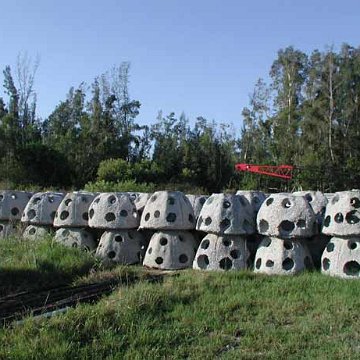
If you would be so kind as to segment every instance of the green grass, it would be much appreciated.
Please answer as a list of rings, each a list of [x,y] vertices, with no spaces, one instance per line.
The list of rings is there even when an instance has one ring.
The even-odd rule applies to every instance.
[[[120,267],[110,270],[103,270],[87,275],[78,270],[71,272],[68,262],[58,268],[72,274],[74,283],[92,282],[108,278],[126,279],[126,273],[131,280],[136,275],[137,281],[125,281],[109,296],[104,297],[96,304],[80,305],[64,314],[48,319],[28,318],[23,325],[0,329],[0,359],[236,359],[360,359],[360,283],[356,280],[350,281],[327,277],[315,272],[292,277],[263,276],[247,272],[212,273],[189,270],[159,276],[160,272],[150,272],[140,267]],[[149,282],[149,273],[154,274],[157,281]],[[78,256],[84,256],[74,252]]]

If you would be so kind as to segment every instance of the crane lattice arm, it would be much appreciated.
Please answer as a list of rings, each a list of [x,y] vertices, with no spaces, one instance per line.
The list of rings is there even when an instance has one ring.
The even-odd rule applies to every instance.
[[[240,163],[235,165],[235,169],[238,171],[243,171],[261,174],[288,180],[292,179],[293,174],[292,173],[294,169],[294,166],[290,165],[280,165],[276,166],[266,165],[254,165],[242,163]]]

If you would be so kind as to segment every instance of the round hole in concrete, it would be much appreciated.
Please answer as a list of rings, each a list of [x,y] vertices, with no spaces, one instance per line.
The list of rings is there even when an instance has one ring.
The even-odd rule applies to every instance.
[[[262,219],[259,222],[259,232],[261,233],[265,233],[267,232],[269,228],[269,224],[266,220]]]
[[[232,268],[232,264],[233,264],[231,259],[227,257],[226,257],[222,259],[221,259],[219,263],[219,267],[224,270],[230,270]]]
[[[152,202],[153,202],[157,199],[157,195],[153,195],[150,200]]]
[[[90,220],[94,215],[94,209],[90,209],[89,214]]]
[[[307,193],[309,194],[305,194],[305,196],[304,196],[307,201],[310,202],[314,199],[312,198],[311,194]]]
[[[293,243],[291,241],[285,240],[284,241],[284,246],[286,250],[290,250],[293,249]]]
[[[329,242],[326,247],[327,252],[331,252],[334,251],[334,243],[330,242]]]
[[[82,198],[81,196],[81,201],[85,203],[89,202],[88,201],[88,199],[87,198],[83,196]]]
[[[209,197],[206,202],[207,205],[210,205],[213,201],[213,197]]]
[[[350,250],[355,250],[357,247],[357,243],[353,241],[348,241],[348,246]]]
[[[78,246],[79,245],[75,242],[73,242],[72,245],[73,248],[77,248]]]
[[[163,258],[161,257],[157,257],[155,260],[156,264],[160,265],[161,264],[163,263]]]
[[[197,264],[200,269],[206,269],[208,267],[209,263],[209,259],[207,255],[200,255],[197,259]]]
[[[359,262],[355,261],[348,261],[350,262],[346,262],[343,268],[344,273],[350,276],[359,276],[360,274],[360,266]]]
[[[173,197],[169,197],[168,200],[169,205],[174,205],[175,203],[175,199]]]
[[[342,214],[343,213],[338,212],[340,213],[337,213],[334,217],[335,222],[338,223],[342,223],[344,219],[344,218]]]
[[[210,241],[208,239],[204,239],[203,241],[202,239],[201,246],[200,245],[201,249],[205,249],[204,250],[208,248],[210,244]]]
[[[201,205],[205,205],[204,204],[206,200],[206,198],[205,197],[201,197],[199,200],[199,202]]]
[[[39,197],[34,198],[32,201],[35,205],[36,204],[41,201],[41,198]]]
[[[111,259],[115,258],[116,254],[115,251],[110,251],[111,252],[108,252],[107,256],[109,256],[107,257]]]
[[[64,202],[66,206],[69,206],[72,201],[72,199],[66,199],[68,200],[64,200],[66,201]]]
[[[19,213],[19,209],[15,207],[11,209],[11,213],[13,216],[17,216]]]
[[[116,218],[114,213],[110,212],[105,215],[105,220],[108,222],[114,221]]]
[[[227,247],[231,245],[231,240],[227,239],[223,239],[222,241],[223,245]]]
[[[179,262],[183,264],[187,262],[188,262],[188,256],[185,254],[181,254],[179,257]]]
[[[294,266],[294,262],[293,259],[289,258],[286,258],[282,263],[282,268],[287,271],[291,270]]]
[[[157,209],[154,213],[154,217],[157,218],[159,218],[160,214],[160,211],[158,210]]]
[[[64,229],[62,232],[62,236],[68,236],[69,234],[69,230],[68,229]]]
[[[120,235],[116,235],[114,238],[115,241],[118,242],[123,242],[123,237]]]
[[[261,262],[262,262],[261,258],[258,258],[256,261],[255,267],[257,268],[255,269],[259,269],[261,266]]]
[[[127,211],[123,209],[123,210],[120,211],[120,216],[123,217],[127,217],[128,216],[128,212]]]
[[[88,212],[84,212],[82,215],[82,219],[86,221],[88,221],[89,217]]]
[[[69,213],[68,211],[62,211],[60,215],[60,219],[63,220],[65,220],[67,217],[68,219]]]
[[[230,201],[226,200],[223,202],[223,208],[225,208],[225,209],[230,207],[231,205]]]
[[[350,224],[355,224],[359,222],[360,220],[358,216],[356,215],[357,211],[355,210],[353,210],[347,213],[345,219],[346,217],[346,221]]]
[[[164,236],[163,238],[161,238],[159,242],[160,244],[160,245],[164,246],[167,245],[168,241]]]
[[[167,222],[175,222],[176,220],[176,214],[174,213],[169,213],[166,218]]]
[[[116,201],[117,200],[115,196],[113,195],[112,195],[108,197],[108,200],[109,204],[114,204]]]
[[[306,221],[303,219],[299,219],[296,224],[297,227],[303,229],[307,228],[306,227]]]
[[[192,214],[189,214],[188,219],[190,223],[193,223],[194,222],[194,218]]]
[[[31,229],[30,227],[29,233],[30,235],[34,235],[36,232],[36,230],[33,226]]]
[[[289,199],[287,198],[286,198],[282,200],[282,206],[285,208],[290,208],[292,204],[291,203]]]
[[[266,205],[269,206],[273,203],[274,199],[270,197],[270,199],[269,197],[266,201]]]
[[[100,199],[99,197],[95,199],[94,202],[95,204],[99,203]]]
[[[50,195],[49,197],[48,195],[48,201],[51,203],[55,202],[54,201],[54,197]]]
[[[32,209],[28,211],[27,214],[27,215],[30,220],[34,218],[35,218],[36,214],[35,210],[33,209]]]
[[[240,251],[235,249],[230,251],[230,256],[234,259],[238,259],[240,256]]]
[[[274,261],[270,260],[267,260],[265,265],[267,266],[265,267],[273,267],[274,265]]]
[[[359,198],[355,197],[354,197],[352,198],[351,198],[350,202],[351,206],[352,206],[357,209],[358,208],[360,207],[360,202]]]
[[[212,223],[212,221],[211,217],[207,217],[205,220],[205,225],[208,226]]]
[[[220,223],[220,227],[221,231],[225,231],[230,225],[231,224],[229,219],[228,218],[224,218]]]
[[[325,271],[327,271],[329,269],[330,265],[330,260],[328,258],[324,258],[322,262],[322,266]]]
[[[152,252],[152,250],[151,246],[148,250],[148,254],[151,254]]]
[[[331,200],[331,203],[334,204],[338,202],[339,200],[339,195],[337,194],[333,196]]]
[[[280,226],[279,224],[280,231],[287,232],[292,232],[290,231],[294,230],[295,226],[293,222],[288,220],[283,220],[280,224]]]
[[[148,221],[150,218],[150,213],[147,213],[145,216],[145,221]]]
[[[183,236],[179,235],[178,238],[180,242],[185,242],[185,238],[184,240]]]
[[[331,219],[330,215],[328,215],[324,220],[324,226],[327,227],[330,225]]]
[[[264,247],[268,247],[270,246],[272,241],[271,240],[269,237],[265,237],[262,242],[261,245]]]

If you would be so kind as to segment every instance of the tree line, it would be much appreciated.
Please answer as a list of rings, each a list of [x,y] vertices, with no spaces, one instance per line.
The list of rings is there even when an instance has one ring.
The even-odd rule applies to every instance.
[[[175,187],[197,188],[201,191],[214,192],[226,189],[253,188],[267,190],[318,189],[329,192],[350,188],[358,188],[360,177],[360,49],[344,44],[339,51],[329,48],[324,51],[314,50],[310,55],[290,46],[279,51],[270,69],[268,83],[260,78],[256,83],[248,104],[243,110],[239,136],[234,125],[218,123],[200,116],[190,123],[185,114],[159,114],[150,125],[139,125],[136,120],[141,108],[141,101],[132,99],[129,93],[130,63],[125,62],[96,77],[90,86],[83,83],[70,91],[46,119],[38,119],[36,112],[37,102],[34,83],[38,63],[22,53],[18,58],[15,71],[8,66],[3,70],[3,85],[6,98],[0,98],[0,181],[11,186],[25,186],[31,184],[43,187],[72,188],[79,189],[90,183],[94,190],[99,183],[115,184],[130,180],[136,187],[146,183],[165,188],[170,184]],[[237,162],[274,165],[289,164],[296,166],[295,176],[291,182],[249,173],[235,173],[233,165]]]

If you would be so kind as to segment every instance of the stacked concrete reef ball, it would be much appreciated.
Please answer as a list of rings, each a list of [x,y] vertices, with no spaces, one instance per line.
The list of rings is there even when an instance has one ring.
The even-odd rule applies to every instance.
[[[242,195],[220,194],[213,194],[206,201],[201,211],[197,224],[196,229],[208,233],[201,242],[196,254],[193,264],[193,268],[205,270],[237,270],[246,268],[249,256],[249,252],[246,245],[246,236],[255,233],[255,219],[253,209],[249,201]]]
[[[141,218],[142,213],[146,204],[150,197],[151,197],[152,193],[137,193],[134,202],[136,210],[138,213],[139,218]]]
[[[322,256],[322,271],[324,274],[346,278],[360,278],[360,190],[336,192],[326,207],[325,217],[322,231],[324,234],[333,236],[326,247]]]
[[[171,270],[181,269],[191,267],[195,254],[196,243],[192,234],[187,230],[191,230],[195,228],[195,219],[193,209],[189,200],[182,192],[174,191],[160,191],[154,193],[148,201],[144,209],[141,220],[141,228],[152,229],[156,231],[151,238],[148,248],[146,252],[143,264],[148,267]]]
[[[96,246],[95,240],[91,232],[86,229],[88,226],[88,215],[89,207],[95,196],[95,193],[85,192],[72,192],[65,195],[56,212],[54,222],[54,227],[60,228],[56,231],[55,240],[58,242],[66,246],[73,247],[77,247],[89,251],[95,250]]]
[[[257,223],[259,233],[266,236],[260,244],[255,257],[255,272],[270,274],[291,275],[312,267],[313,263],[310,253],[304,241],[304,238],[313,236],[317,231],[316,218],[314,212],[306,199],[302,196],[297,196],[282,193],[284,194],[273,194],[268,197],[262,205],[257,216]]]
[[[238,190],[235,195],[240,195],[245,197],[247,199],[251,206],[256,216],[263,202],[265,201],[266,197],[265,193],[264,193],[260,191],[248,190]]]
[[[16,234],[19,221],[20,221],[22,213],[26,205],[31,197],[31,193],[21,191],[5,190],[0,192],[0,238],[4,238],[14,234]]]
[[[197,195],[187,194],[186,196],[189,200],[192,206],[194,211],[195,220],[196,222],[200,214],[202,208],[209,196],[203,195]]]
[[[320,232],[323,223],[326,207],[328,200],[326,196],[322,192],[318,191],[310,191],[298,191],[293,193],[293,195],[300,196],[304,196],[312,208],[315,214],[319,232]],[[324,250],[326,246],[330,240],[329,236],[320,233],[310,237],[306,237],[305,241],[310,252],[314,263],[315,267],[320,269],[321,265],[321,257]]]
[[[23,238],[27,240],[35,240],[42,239],[50,234],[51,234],[51,230],[48,226],[32,225],[28,225],[25,229],[22,235]]]
[[[23,234],[28,239],[34,239],[39,238],[46,228],[49,233],[51,231],[56,212],[64,196],[64,193],[50,192],[38,192],[33,195],[27,204],[23,212],[21,219],[22,222],[28,224],[28,226],[25,230]],[[33,237],[27,237],[30,233]]]

